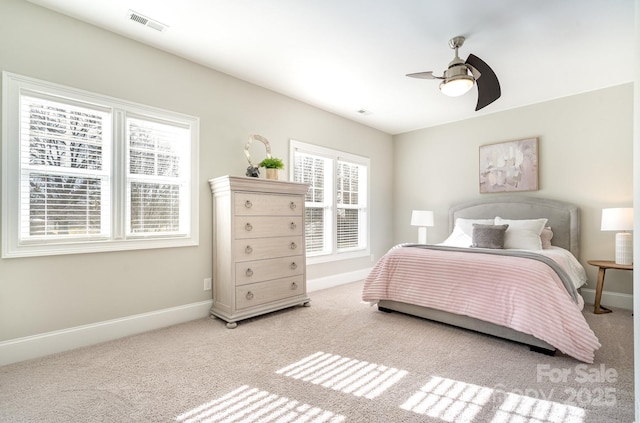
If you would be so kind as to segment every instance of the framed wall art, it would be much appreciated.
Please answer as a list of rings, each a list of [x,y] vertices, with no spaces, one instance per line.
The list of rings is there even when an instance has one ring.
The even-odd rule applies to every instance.
[[[479,187],[481,193],[528,191],[538,190],[538,138],[533,138],[480,146],[479,151]]]

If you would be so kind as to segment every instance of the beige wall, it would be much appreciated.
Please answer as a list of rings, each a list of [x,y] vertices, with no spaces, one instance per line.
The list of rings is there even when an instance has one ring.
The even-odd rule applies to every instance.
[[[288,160],[289,138],[369,156],[372,168],[371,195],[372,252],[377,258],[386,251],[392,240],[391,218],[392,136],[322,111],[299,102],[39,7],[22,0],[2,0],[0,7],[0,70],[7,71],[200,117],[199,196],[200,246],[194,247],[0,260],[0,341],[18,338],[208,300],[212,291],[203,291],[203,279],[212,275],[211,196],[207,179],[227,174],[243,176],[247,165],[243,152],[244,144],[251,133],[268,137],[274,155]],[[321,278],[339,272],[353,272],[371,266],[370,257],[328,265],[310,266],[309,278]]]
[[[417,230],[409,225],[411,209],[435,210],[435,227],[429,229],[429,242],[441,242],[448,235],[448,219],[447,210],[451,205],[494,194],[480,194],[478,186],[478,150],[481,145],[532,137],[539,137],[539,190],[526,194],[572,202],[580,207],[582,231],[580,258],[588,273],[588,288],[595,289],[596,269],[585,262],[590,259],[614,259],[614,233],[600,231],[601,208],[606,207],[631,207],[633,202],[633,83],[609,88],[455,123],[416,131],[395,136],[394,165],[394,225],[395,242],[417,241]],[[606,279],[605,290],[625,293],[632,293],[632,272],[610,271]]]
[[[0,69],[200,117],[200,243],[199,247],[0,260],[0,341],[17,338],[207,300],[211,294],[202,290],[203,278],[211,276],[211,205],[208,179],[226,174],[243,175],[246,162],[241,150],[249,134],[262,134],[270,140],[274,155],[288,159],[288,139],[292,139],[370,156],[372,181],[371,199],[372,253],[378,259],[393,243],[417,240],[416,229],[408,225],[411,209],[430,209],[436,211],[436,226],[429,231],[429,242],[439,242],[447,236],[447,210],[452,204],[477,198],[478,146],[485,144],[537,136],[540,143],[540,190],[530,195],[569,200],[581,206],[583,227],[582,256],[593,289],[596,271],[585,263],[588,258],[613,258],[613,234],[598,231],[601,207],[632,205],[632,115],[633,87],[629,84],[442,126],[391,136],[274,93],[19,0],[3,0],[0,9]],[[310,266],[309,278],[318,278],[365,269],[372,264],[369,258]],[[631,293],[631,274],[614,271],[607,276],[607,290]]]

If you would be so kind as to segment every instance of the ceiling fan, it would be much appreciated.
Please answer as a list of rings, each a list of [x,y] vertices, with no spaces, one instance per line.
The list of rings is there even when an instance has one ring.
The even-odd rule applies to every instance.
[[[498,99],[501,95],[500,85],[496,75],[493,71],[483,60],[472,54],[470,54],[465,62],[458,55],[458,50],[464,43],[466,37],[460,36],[452,38],[449,42],[449,46],[455,50],[455,57],[449,64],[443,76],[435,76],[432,71],[407,74],[408,77],[424,79],[439,79],[443,80],[440,84],[440,89],[445,95],[452,96],[459,96],[464,94],[469,91],[475,82],[478,90],[478,101],[475,110],[478,111]]]

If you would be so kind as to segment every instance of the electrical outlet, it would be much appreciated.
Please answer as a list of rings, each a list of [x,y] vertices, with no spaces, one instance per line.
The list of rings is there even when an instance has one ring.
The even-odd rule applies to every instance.
[[[204,281],[204,289],[205,291],[213,289],[212,288],[212,278],[205,278]]]

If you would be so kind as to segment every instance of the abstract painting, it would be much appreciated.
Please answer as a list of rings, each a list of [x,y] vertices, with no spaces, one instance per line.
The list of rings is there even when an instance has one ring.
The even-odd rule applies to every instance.
[[[509,192],[520,191],[531,191],[538,190],[538,141],[536,137],[520,140],[480,146],[479,153],[479,184],[481,193]]]

